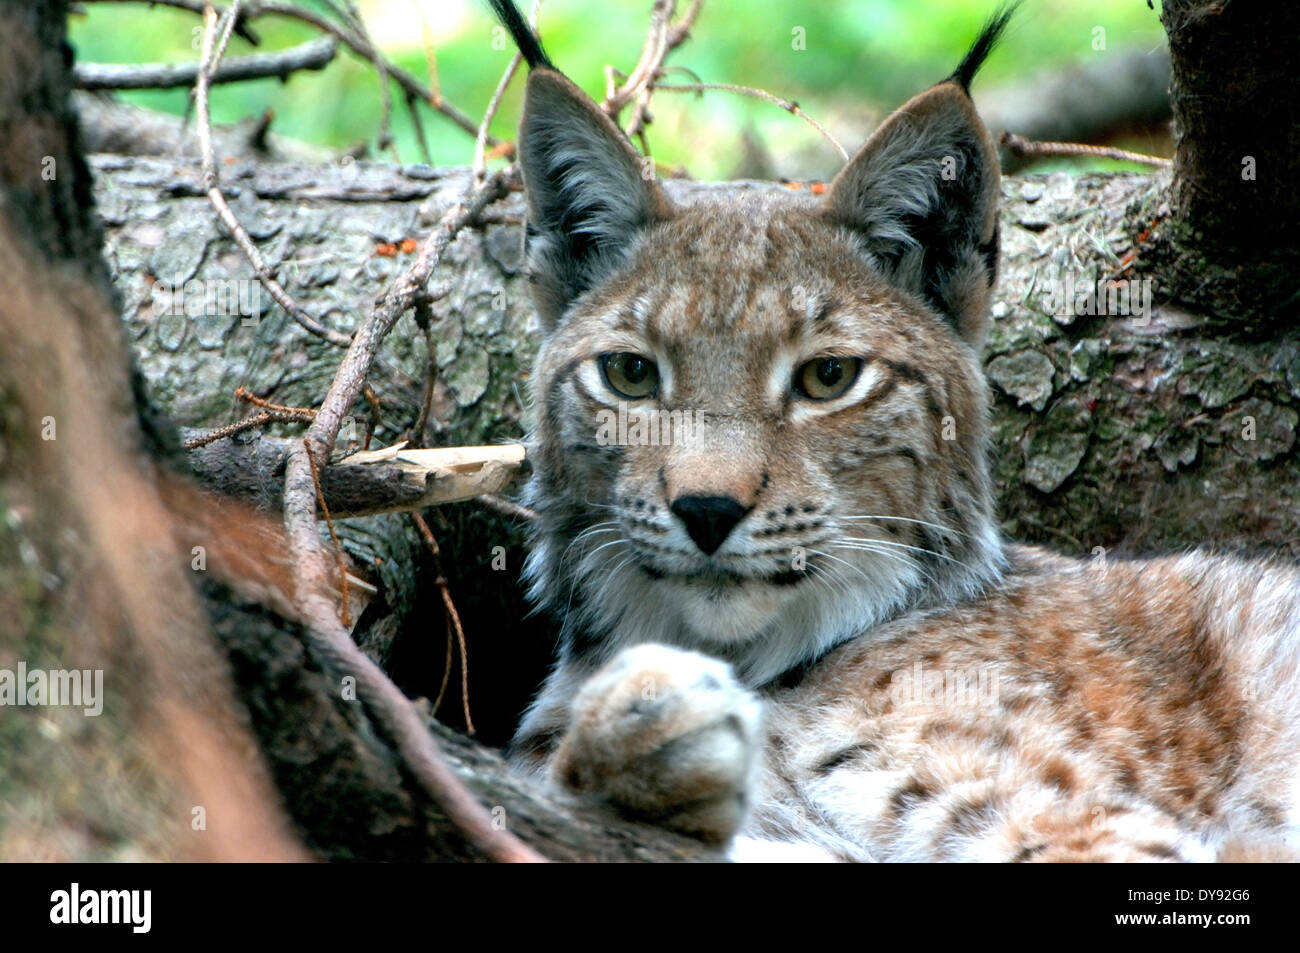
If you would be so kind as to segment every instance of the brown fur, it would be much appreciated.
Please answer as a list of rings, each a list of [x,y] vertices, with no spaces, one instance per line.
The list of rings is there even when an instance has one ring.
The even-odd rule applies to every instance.
[[[1145,562],[1068,562],[1019,547],[1012,572],[1000,587],[965,607],[903,618],[838,649],[817,665],[797,687],[770,691],[771,731],[804,739],[801,752],[773,769],[771,783],[785,788],[785,806],[800,801],[790,793],[841,771],[899,774],[870,832],[873,854],[915,856],[920,834],[936,859],[1171,859],[1194,855],[1186,841],[1202,838],[1243,853],[1226,831],[1270,835],[1280,850],[1295,810],[1296,716],[1261,697],[1256,676],[1222,617],[1222,601],[1240,606],[1257,651],[1288,684],[1277,686],[1283,698],[1295,693],[1297,606],[1295,569],[1192,555]],[[910,669],[918,661],[936,671],[984,670],[994,673],[999,685],[997,704],[980,710],[959,705],[898,705],[889,690],[889,675]],[[1142,821],[1130,837],[1115,821],[1135,815]],[[760,812],[759,826],[791,824]],[[846,741],[849,758],[829,749]]]

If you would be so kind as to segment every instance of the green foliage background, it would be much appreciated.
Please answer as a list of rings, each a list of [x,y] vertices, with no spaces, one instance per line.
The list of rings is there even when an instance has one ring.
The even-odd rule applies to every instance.
[[[700,80],[757,86],[794,101],[853,148],[861,134],[890,109],[950,72],[995,4],[989,0],[707,0],[692,36],[667,62],[690,69]],[[476,120],[481,116],[514,49],[494,32],[494,23],[481,0],[359,0],[377,44],[395,61],[422,79],[429,79],[432,49],[443,96]],[[211,97],[214,122],[230,122],[274,110],[274,132],[339,149],[375,140],[380,114],[377,78],[371,64],[343,50],[326,71],[298,74],[285,83],[272,79],[220,86]],[[1157,13],[1140,0],[1029,0],[1019,11],[1006,38],[977,81],[978,88],[1134,47],[1149,49],[1165,44]],[[809,126],[772,105],[726,93],[712,91],[705,96],[657,94],[649,140],[655,157],[670,165],[682,164],[698,178],[726,178],[739,165],[741,131],[749,131],[778,157],[794,155],[819,139]],[[628,71],[636,62],[646,33],[651,0],[545,0],[538,24],[553,60],[597,99],[603,92],[606,63]],[[89,3],[71,19],[70,34],[78,59],[100,62],[173,62],[197,59],[200,18],[187,11],[130,3]],[[472,138],[438,115],[424,115],[432,159],[437,164],[466,164],[472,156]],[[318,35],[310,26],[269,16],[256,22],[264,51],[302,43]],[[396,85],[393,124],[398,156],[406,163],[423,158]],[[187,90],[124,92],[127,101],[178,114],[186,112]],[[501,138],[513,138],[522,82],[517,78],[491,130]],[[237,56],[259,51],[236,36],[227,55]],[[1097,27],[1105,29],[1105,51],[1093,50]],[[796,30],[802,29],[806,49],[793,49]],[[325,4],[301,0],[302,5],[326,13]]]

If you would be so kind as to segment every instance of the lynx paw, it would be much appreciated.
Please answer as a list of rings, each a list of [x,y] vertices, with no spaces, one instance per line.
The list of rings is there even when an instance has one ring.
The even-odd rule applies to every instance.
[[[725,843],[737,832],[748,810],[761,748],[761,708],[759,700],[737,682],[727,664],[703,655],[649,643],[624,650],[590,678],[574,699],[569,729],[551,765],[557,781],[572,792],[600,800],[627,815],[717,843]]]

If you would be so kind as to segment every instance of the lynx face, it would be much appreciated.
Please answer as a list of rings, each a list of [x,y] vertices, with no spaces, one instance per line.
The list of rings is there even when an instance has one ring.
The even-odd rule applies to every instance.
[[[531,74],[519,148],[530,202],[529,263],[546,334],[534,378],[537,412],[529,502],[542,513],[528,569],[537,598],[565,616],[565,654],[599,661],[625,645],[651,641],[700,648],[733,661],[744,680],[759,684],[908,607],[958,600],[997,576],[1001,564],[985,466],[986,393],[978,358],[996,263],[996,164],[991,144],[960,81],[941,83],[897,112],[838,176],[824,202],[773,189],[731,200],[661,191],[617,128],[562,75],[542,67]]]

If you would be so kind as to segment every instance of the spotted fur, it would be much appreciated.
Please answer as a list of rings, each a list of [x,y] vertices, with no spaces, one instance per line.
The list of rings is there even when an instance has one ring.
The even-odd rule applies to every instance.
[[[532,63],[518,148],[529,200],[528,262],[546,335],[537,361],[528,502],[538,513],[526,572],[536,601],[563,621],[559,660],[515,737],[514,758],[575,797],[761,856],[771,845],[856,860],[1189,860],[1288,851],[1300,829],[1300,574],[1293,565],[1191,555],[1146,561],[1072,560],[1003,542],[996,527],[988,465],[988,394],[979,363],[997,262],[997,157],[966,90],[1008,17],[995,16],[952,78],[918,95],[887,120],[838,176],[824,199],[761,190],[734,198],[668,198],[614,123],[552,66],[532,35],[519,38]],[[600,439],[609,414],[672,413],[695,422],[688,440]],[[610,354],[635,354],[658,370],[653,393],[621,399],[601,361]],[[833,357],[856,371],[844,393],[815,400],[798,386],[804,368]]]

